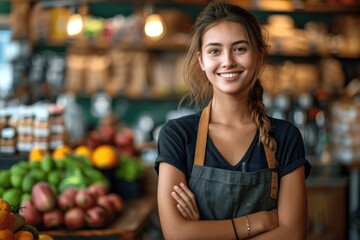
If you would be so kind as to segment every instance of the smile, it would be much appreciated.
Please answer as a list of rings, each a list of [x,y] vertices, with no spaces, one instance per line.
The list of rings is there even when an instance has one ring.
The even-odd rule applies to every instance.
[[[224,78],[232,78],[236,77],[240,75],[240,73],[220,73],[219,75]]]

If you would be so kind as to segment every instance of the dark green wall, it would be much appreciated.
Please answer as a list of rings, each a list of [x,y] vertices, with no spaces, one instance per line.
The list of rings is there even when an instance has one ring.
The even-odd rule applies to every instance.
[[[10,0],[4,1],[5,0],[0,0],[0,14],[9,14],[11,10],[11,2]]]
[[[139,117],[144,114],[149,115],[154,119],[156,126],[164,123],[166,119],[166,115],[168,111],[172,110],[176,110],[178,107],[179,100],[174,98],[164,99],[141,99],[143,98],[135,99],[130,99],[123,97],[119,97],[112,100],[112,107],[118,119],[130,125],[136,123]],[[98,119],[91,115],[91,98],[87,97],[78,97],[76,101],[80,106],[87,120],[87,122],[90,127],[94,127],[97,123]]]

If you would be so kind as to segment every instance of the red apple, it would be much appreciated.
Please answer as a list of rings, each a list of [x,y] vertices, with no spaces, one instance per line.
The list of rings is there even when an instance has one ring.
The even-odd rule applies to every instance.
[[[71,208],[75,207],[75,196],[76,192],[73,194],[69,192],[68,193],[64,192],[59,195],[58,195],[57,199],[57,203],[60,210],[65,211],[66,211]]]
[[[42,213],[36,209],[31,199],[29,199],[22,202],[20,208],[21,206],[20,215],[22,215],[23,216],[25,220],[25,224],[36,226],[40,225],[42,222]]]
[[[107,195],[106,196],[112,204],[114,207],[116,211],[117,212],[121,212],[123,210],[124,206],[124,202],[122,198],[119,194],[113,193],[111,193]]]
[[[87,189],[97,200],[99,197],[107,194],[109,190],[104,184],[98,183],[94,183],[90,185]]]
[[[123,210],[124,206],[124,202],[121,196],[115,193],[112,193],[99,197],[98,201],[97,199],[97,204],[109,210],[111,210],[117,213],[121,212]]]
[[[103,207],[99,206],[94,206],[86,211],[86,222],[89,227],[97,228],[105,226],[111,219],[108,217],[108,213]]]
[[[103,142],[108,144],[112,144],[115,136],[116,131],[114,127],[110,125],[104,125],[99,127],[99,131],[100,137]]]
[[[115,140],[114,138],[116,144],[119,148],[125,146],[132,146],[134,143],[134,136],[133,131],[129,128],[125,127],[118,130],[115,136]]]
[[[78,207],[74,207],[76,208],[72,208],[65,212],[64,217],[64,224],[67,228],[72,229],[80,229],[86,226],[85,213],[86,212],[82,209]]]
[[[95,206],[96,202],[95,197],[86,189],[81,189],[79,190],[78,190],[75,196],[75,200],[76,206],[77,206],[83,209],[87,209],[92,207]]]
[[[49,183],[44,181],[40,181],[33,185],[31,192],[32,197],[32,201],[35,207],[41,212],[46,212],[52,210],[56,208],[57,200],[56,196],[51,187]]]
[[[113,219],[115,215],[116,211],[115,207],[111,200],[108,197],[107,199],[107,195],[103,195],[105,196],[100,196],[97,200],[97,205],[102,207],[108,212],[110,220],[111,219]]]
[[[50,228],[59,226],[63,224],[63,215],[60,209],[54,209],[54,210],[47,212],[43,214],[43,223],[45,227],[46,228]]]
[[[66,188],[61,194],[67,195],[69,196],[73,196],[73,198],[78,190],[77,188],[73,187],[68,187],[70,188]]]
[[[101,136],[100,135],[96,130],[93,130],[89,132],[87,138],[87,144],[90,148],[94,149],[98,146],[102,144]]]

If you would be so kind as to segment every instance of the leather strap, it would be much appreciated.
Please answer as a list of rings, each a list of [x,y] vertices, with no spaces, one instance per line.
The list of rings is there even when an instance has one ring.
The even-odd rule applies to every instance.
[[[208,132],[208,128],[210,116],[211,106],[211,100],[208,105],[203,111],[201,115],[199,123],[197,136],[195,153],[194,164],[199,166],[203,166],[204,164],[205,155],[207,139]]]
[[[267,163],[269,168],[276,168],[276,163],[274,154],[272,153],[269,147],[264,145],[265,154],[266,154]]]
[[[277,199],[278,195],[278,173],[276,172],[272,172],[271,188],[271,192],[270,194],[271,198],[276,199]],[[274,154],[271,151],[269,147],[264,145],[265,154],[266,154],[267,163],[269,168],[276,168],[276,162]]]

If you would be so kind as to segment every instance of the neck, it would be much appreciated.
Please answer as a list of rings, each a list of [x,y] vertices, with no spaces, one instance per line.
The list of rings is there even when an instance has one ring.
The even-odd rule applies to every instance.
[[[216,98],[215,95],[212,100],[211,111],[211,122],[215,123],[219,123],[231,125],[240,125],[252,123],[250,111],[248,107],[247,101],[247,97],[241,98],[242,99],[236,98]]]

